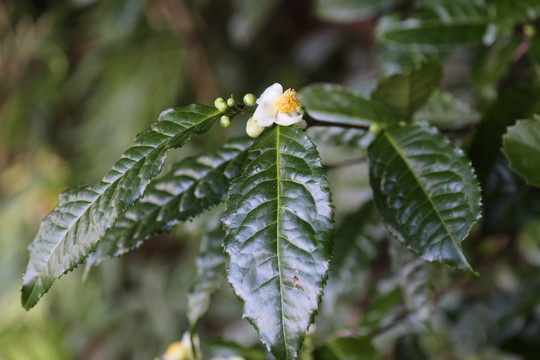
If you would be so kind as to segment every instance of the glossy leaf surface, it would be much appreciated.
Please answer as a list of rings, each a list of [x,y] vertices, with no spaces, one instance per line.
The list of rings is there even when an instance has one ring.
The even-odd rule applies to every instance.
[[[526,179],[529,184],[540,187],[540,120],[520,120],[513,126],[508,128],[508,132],[503,138],[503,149],[510,162],[511,168]]]
[[[461,249],[461,243],[467,236],[473,224],[480,219],[480,191],[473,169],[461,150],[454,148],[450,141],[433,128],[426,128],[419,126],[410,126],[386,130],[371,145],[367,151],[370,162],[370,181],[377,209],[390,233],[411,250],[427,261],[443,263],[465,271],[473,272]]]
[[[87,262],[87,266],[97,265],[104,257],[119,256],[139,246],[150,236],[170,231],[179,222],[189,220],[221,202],[225,199],[231,179],[239,175],[243,169],[244,161],[247,156],[247,150],[253,141],[248,136],[226,142],[221,148],[205,155],[187,158],[173,165],[172,169],[162,177],[152,182],[149,186],[144,196],[125,212],[107,233],[95,252],[90,255]]]
[[[316,149],[307,136],[295,126],[285,127],[275,126],[258,137],[250,149],[256,156],[241,176],[232,182],[225,215],[223,220],[227,234],[225,241],[225,250],[230,256],[228,275],[235,292],[244,302],[244,315],[257,329],[263,342],[277,359],[295,359],[303,341],[306,332],[316,313],[329,265],[333,224],[333,213],[327,181]]]
[[[302,101],[302,105],[306,110],[308,115],[316,120],[348,125],[362,125],[369,126],[372,122],[385,123],[391,123],[396,122],[396,115],[382,104],[374,100],[368,100],[351,90],[342,86],[324,83],[309,85],[303,89],[298,93]]]
[[[225,235],[223,230],[220,228],[205,235],[202,239],[199,254],[196,260],[197,269],[197,273],[193,287],[188,295],[188,311],[187,315],[193,331],[199,320],[206,312],[210,304],[210,297],[220,286],[225,277],[226,271],[225,263],[227,259],[223,251],[222,245]]]
[[[314,357],[315,360],[373,360],[382,359],[368,338],[355,338],[344,337],[340,338],[336,338],[324,346],[316,350]]]
[[[415,110],[416,110],[427,100],[438,85],[442,75],[441,67],[437,62],[425,63],[421,68],[408,74],[398,74],[388,77],[380,79],[377,87],[372,93],[372,98],[381,102],[387,105],[403,118],[409,119]]]
[[[112,170],[96,185],[88,187],[80,187],[68,190],[60,195],[58,204],[42,222],[38,233],[29,247],[30,260],[23,279],[22,296],[22,305],[29,310],[51,286],[54,280],[75,267],[86,258],[121,214],[143,194],[150,180],[160,172],[168,149],[183,146],[193,135],[202,133],[208,130],[219,113],[213,108],[197,105],[192,105],[187,107],[167,110],[161,114],[157,122],[146,131],[136,137],[134,145],[123,154],[121,159],[115,163]]]

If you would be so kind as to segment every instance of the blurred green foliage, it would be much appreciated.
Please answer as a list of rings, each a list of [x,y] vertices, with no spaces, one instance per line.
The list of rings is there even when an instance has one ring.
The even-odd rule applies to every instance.
[[[8,0],[0,3],[0,254],[0,359],[152,359],[189,329],[186,294],[193,285],[197,248],[213,214],[176,228],[172,234],[154,239],[124,258],[106,261],[82,282],[82,270],[61,279],[44,301],[27,314],[19,304],[20,278],[28,257],[26,249],[43,217],[53,208],[60,190],[80,182],[93,183],[105,173],[138,132],[155,120],[162,109],[194,102],[211,104],[216,96],[256,94],[274,81],[296,88],[318,81],[342,83],[366,95],[372,91],[378,74],[392,74],[411,69],[423,59],[439,58],[443,64],[442,90],[416,114],[421,120],[440,124],[448,117],[480,120],[476,132],[468,130],[462,137],[484,188],[484,220],[465,246],[481,276],[475,280],[459,274],[420,266],[409,270],[414,275],[429,273],[425,291],[429,294],[430,314],[414,312],[415,294],[407,294],[407,282],[391,258],[388,241],[375,226],[370,206],[366,166],[358,157],[365,154],[353,144],[334,146],[327,141],[332,132],[309,131],[327,165],[341,236],[349,237],[351,221],[369,232],[368,240],[353,237],[353,250],[362,254],[352,267],[346,249],[336,255],[341,261],[331,273],[320,313],[308,338],[315,358],[353,341],[331,340],[341,335],[367,336],[387,359],[534,359],[540,349],[540,286],[537,275],[540,258],[540,193],[509,171],[499,150],[501,135],[517,118],[526,117],[540,110],[538,35],[522,32],[524,23],[536,28],[539,5],[533,0],[524,1],[524,9],[512,6],[513,1],[365,1],[191,0],[29,1]],[[222,286],[199,328],[205,354],[225,355],[240,354],[248,359],[265,358],[253,328],[241,318],[241,306],[227,284]],[[244,129],[238,120],[228,130],[214,129],[204,140],[197,138],[172,160],[216,146]],[[307,345],[304,358],[313,358]]]

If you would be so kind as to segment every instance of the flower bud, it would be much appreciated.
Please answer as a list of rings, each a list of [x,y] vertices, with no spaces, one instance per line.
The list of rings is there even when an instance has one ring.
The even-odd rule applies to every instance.
[[[246,125],[246,131],[249,136],[253,138],[256,138],[261,135],[265,128],[258,125],[254,122],[252,117],[250,117]]]
[[[236,104],[236,102],[233,96],[231,94],[231,96],[227,101],[227,106],[230,107],[234,107]]]
[[[377,123],[372,123],[369,128],[369,132],[373,135],[376,136],[380,134],[382,130],[381,126]]]
[[[257,99],[256,98],[253,94],[249,93],[247,94],[245,94],[243,98],[243,101],[246,106],[253,106],[256,102]]]
[[[215,107],[221,112],[225,112],[228,108],[226,103],[224,99],[220,97],[221,98],[217,98],[214,103]]]
[[[220,126],[223,126],[221,127],[226,128],[230,126],[231,124],[231,120],[229,116],[225,115],[222,115],[220,119]]]

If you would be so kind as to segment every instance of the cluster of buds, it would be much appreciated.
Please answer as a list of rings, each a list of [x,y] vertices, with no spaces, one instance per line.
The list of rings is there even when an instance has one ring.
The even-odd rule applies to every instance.
[[[236,113],[243,110],[243,106],[239,106],[236,101],[233,95],[232,95],[226,100],[220,97],[214,101],[214,106],[221,112],[231,112]],[[244,106],[254,106],[256,102],[256,98],[253,94],[249,93],[243,96],[243,102]],[[220,119],[220,125],[225,128],[229,127],[231,123],[231,115],[222,115]]]
[[[244,113],[247,107],[257,105],[257,107],[247,122],[246,127],[246,131],[249,136],[253,138],[260,136],[265,129],[275,124],[283,126],[288,126],[303,122],[300,106],[300,100],[298,99],[294,90],[290,89],[283,91],[283,87],[280,84],[276,83],[266,89],[258,99],[252,94],[246,94],[243,98],[243,105],[238,105],[232,94],[229,99],[217,98],[214,103],[215,107],[221,112],[226,113],[221,116],[220,123],[221,127],[226,127],[230,126],[231,120],[230,114]]]

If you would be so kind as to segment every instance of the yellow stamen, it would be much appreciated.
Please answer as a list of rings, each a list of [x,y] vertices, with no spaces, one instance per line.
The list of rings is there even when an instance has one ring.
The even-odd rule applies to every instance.
[[[293,89],[288,89],[277,99],[275,106],[278,112],[286,113],[298,111],[300,106],[300,100],[296,97],[296,93]]]
[[[183,347],[180,341],[176,341],[176,342],[171,343],[167,349],[165,355],[174,355],[179,352],[182,348]]]

